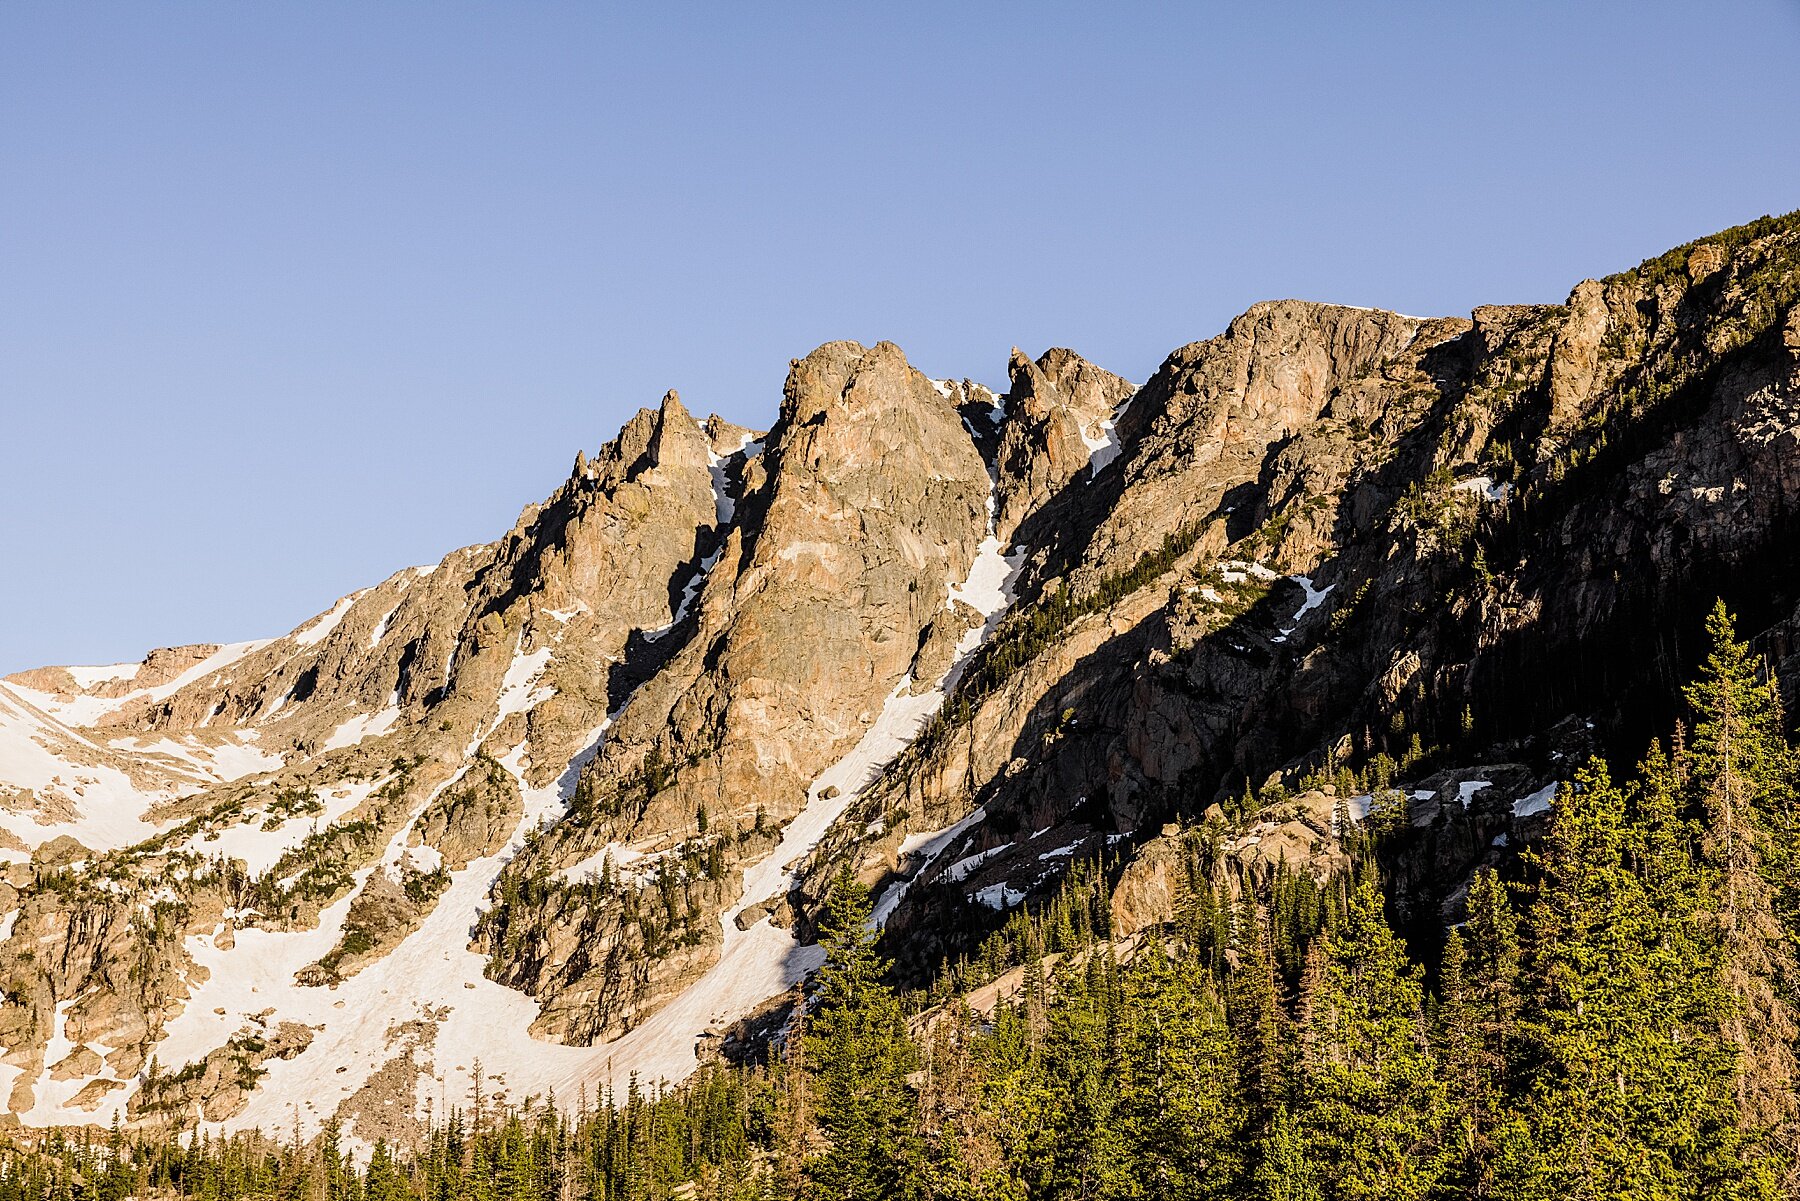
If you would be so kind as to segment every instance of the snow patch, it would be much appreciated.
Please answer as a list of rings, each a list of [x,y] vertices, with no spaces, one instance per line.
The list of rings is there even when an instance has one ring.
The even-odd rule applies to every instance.
[[[657,629],[645,632],[645,639],[652,641],[657,640],[681,623],[708,579],[712,570],[723,555],[724,547],[722,543],[712,554],[702,559],[692,577],[684,584],[683,593],[669,622]],[[783,550],[783,556],[786,556],[791,547]]]
[[[285,706],[291,697],[293,690],[291,684],[288,689],[283,692],[257,720],[264,723],[276,716]]]
[[[572,866],[564,869],[557,874],[560,879],[569,883],[579,883],[591,878],[601,878],[606,860],[610,857],[615,871],[631,879],[635,879],[637,874],[631,870],[633,866],[649,858],[644,852],[617,842],[609,842],[598,851]]]
[[[349,610],[360,592],[340,599],[332,609],[292,635],[293,642],[301,646],[313,646],[320,642],[334,630]]]
[[[140,664],[116,664],[105,666],[71,666],[63,669],[75,680],[78,687],[83,690],[88,690],[101,683],[133,678],[139,669]]]
[[[997,883],[978,890],[972,899],[997,911],[1003,912],[1017,906],[1025,899],[1026,893],[1016,890],[1004,883]]]
[[[79,1077],[63,1081],[52,1080],[52,1069],[78,1047],[68,1036],[68,1013],[80,997],[62,1001],[56,1005],[44,1054],[44,1065],[33,1087],[33,1108],[19,1116],[20,1122],[33,1126],[45,1126],[68,1120],[60,1116],[68,1102],[87,1083],[87,1079]],[[95,1044],[93,1049],[101,1053],[108,1049]],[[94,1120],[86,1114],[81,1113],[82,1120]]]
[[[1310,577],[1303,575],[1293,575],[1286,578],[1300,585],[1304,593],[1304,600],[1302,605],[1294,614],[1290,620],[1290,625],[1282,631],[1282,635],[1291,635],[1305,616],[1319,608],[1336,585],[1329,585],[1322,589],[1316,588]]]
[[[368,644],[371,649],[378,647],[391,627],[392,621],[401,606],[398,601],[379,621],[371,633]]]
[[[991,620],[1010,606],[1014,599],[1012,588],[1024,556],[1022,549],[1009,556],[1003,554],[997,538],[991,534],[979,544],[967,578],[963,583],[949,585],[945,608],[950,610],[959,602],[970,606]]]
[[[1227,583],[1245,583],[1250,576],[1266,583],[1280,578],[1277,572],[1258,562],[1239,560],[1230,560],[1219,563],[1217,568]]]
[[[1514,802],[1512,811],[1515,818],[1524,818],[1548,811],[1551,807],[1558,787],[1555,781],[1527,796]]]
[[[373,714],[358,714],[341,723],[328,738],[322,748],[326,751],[351,747],[369,738],[381,735],[392,729],[400,719],[400,709],[391,702],[389,706]]]
[[[494,724],[495,728],[511,714],[526,712],[554,695],[554,688],[549,686],[536,687],[551,659],[552,651],[547,645],[527,654],[518,647],[504,677],[498,699],[498,711]]]
[[[729,482],[725,469],[728,457],[719,455],[709,447],[708,451],[709,469],[714,494],[717,524],[722,528],[734,521],[735,511],[735,501],[729,496]],[[746,445],[749,438],[746,434]]]
[[[1116,431],[1116,422],[1121,419],[1136,397],[1135,392],[1114,410],[1110,417],[1095,423],[1093,434],[1087,429],[1080,430],[1080,435],[1090,454],[1088,479],[1092,480],[1119,455],[1121,447]]]
[[[974,811],[945,829],[911,835],[902,840],[898,853],[900,860],[916,855],[920,865],[910,878],[900,880],[887,889],[874,906],[871,917],[871,927],[878,929],[883,927],[904,898],[912,882],[923,876],[941,854],[965,833],[986,818],[985,807],[977,807]]]
[[[1453,485],[1453,490],[1478,494],[1484,500],[1493,503],[1505,503],[1513,488],[1511,483],[1496,483],[1489,477],[1484,475],[1461,480]]]
[[[963,881],[983,864],[1009,849],[1013,844],[1008,842],[980,852],[957,861],[945,869],[942,876],[943,881],[955,883]]]
[[[956,823],[941,830],[916,833],[905,837],[896,852],[900,858],[917,855],[926,862],[942,853],[945,848],[969,828],[985,819],[985,808],[978,808]]]

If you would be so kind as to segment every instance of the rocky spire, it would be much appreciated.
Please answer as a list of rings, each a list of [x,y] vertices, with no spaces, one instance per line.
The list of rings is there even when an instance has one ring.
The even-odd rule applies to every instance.
[[[1035,362],[1014,346],[1009,359],[1010,386],[1005,401],[1007,416],[998,454],[998,501],[995,532],[1007,543],[1022,521],[1091,465],[1096,451],[1109,445],[1111,432],[1104,424],[1135,389],[1127,380],[1098,368],[1070,350],[1054,347]]]

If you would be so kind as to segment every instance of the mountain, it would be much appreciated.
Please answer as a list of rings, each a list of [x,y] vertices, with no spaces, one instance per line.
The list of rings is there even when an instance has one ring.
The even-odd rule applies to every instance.
[[[767,432],[694,417],[673,392],[632,421],[499,539],[396,574],[269,641],[156,649],[137,665],[39,668],[0,680],[0,1048],[0,1084],[13,1123],[319,1131],[335,1118],[353,1140],[409,1144],[476,1088],[501,1104],[684,1077],[716,1055],[754,1055],[821,956],[817,923],[845,871],[869,886],[897,982],[940,989],[993,932],[1097,871],[1115,933],[1148,930],[1176,913],[1195,827],[1214,831],[1237,887],[1295,869],[1326,879],[1353,859],[1356,824],[1387,824],[1378,852],[1396,923],[1424,945],[1464,917],[1470,880],[1540,839],[1576,764],[1597,752],[1633,755],[1673,721],[1715,598],[1736,609],[1791,700],[1800,667],[1800,216],[1734,228],[1572,291],[1565,305],[1483,306],[1466,318],[1426,318],[1294,300],[1255,305],[1216,337],[1179,348],[1139,387],[1064,349],[1010,355],[1007,393],[925,376],[892,344],[829,343],[793,363]]]

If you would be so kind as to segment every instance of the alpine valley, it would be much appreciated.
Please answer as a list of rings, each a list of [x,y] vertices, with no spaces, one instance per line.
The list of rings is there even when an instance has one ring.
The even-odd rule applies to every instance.
[[[635,416],[497,540],[396,572],[271,640],[155,649],[136,665],[35,668],[0,680],[0,1088],[8,1116],[0,1196],[1170,1198],[1795,1196],[1800,772],[1788,719],[1800,681],[1800,213],[1731,229],[1573,290],[1563,305],[1501,305],[1436,319],[1296,300],[1261,303],[1133,383],[1065,349],[1010,354],[1006,392],[927,375],[894,344],[829,343],[793,362],[767,431],[695,416],[674,392]]]

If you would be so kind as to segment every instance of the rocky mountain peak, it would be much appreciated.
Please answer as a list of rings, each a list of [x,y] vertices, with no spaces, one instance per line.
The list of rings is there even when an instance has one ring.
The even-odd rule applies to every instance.
[[[1255,882],[1287,862],[1320,877],[1343,866],[1345,822],[1386,823],[1397,912],[1427,934],[1454,920],[1468,872],[1537,837],[1569,764],[1617,736],[1639,740],[1690,654],[1691,598],[1724,594],[1769,649],[1787,689],[1800,677],[1800,315],[1800,226],[1792,219],[1745,226],[1573,290],[1567,305],[1491,306],[1436,320],[1294,300],[1255,305],[1219,335],[1176,349],[1141,388],[1063,348],[1011,356],[1004,408],[979,386],[927,379],[893,343],[830,342],[792,363],[768,434],[690,412],[674,392],[636,416],[502,536],[347,595],[279,638],[155,651],[141,665],[37,669],[0,683],[0,1088],[23,1124],[188,1121],[314,1130],[334,1116],[361,1138],[416,1135],[415,1097],[468,1089],[475,1047],[509,1098],[685,1075],[818,962],[810,937],[821,900],[847,867],[877,891],[876,919],[903,978],[923,982],[1060,887],[1075,862],[1104,878],[1114,919],[1129,927],[1165,920],[1195,872]]]
[[[1001,432],[997,463],[998,489],[997,534],[1007,542],[1031,513],[1080,474],[1090,478],[1116,456],[1119,447],[1113,419],[1136,390],[1128,381],[1097,367],[1070,350],[1054,347],[1034,362],[1015,346],[1009,358],[1010,385],[1004,401],[1007,420]]]
[[[710,460],[711,443],[700,425],[683,405],[677,392],[671,388],[666,394],[656,412],[655,425],[649,448],[652,463],[656,468],[691,474],[694,470],[707,468]]]

